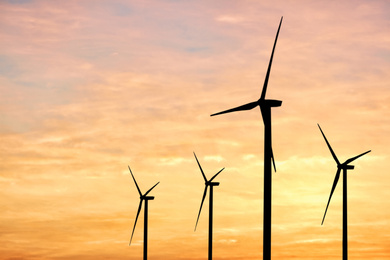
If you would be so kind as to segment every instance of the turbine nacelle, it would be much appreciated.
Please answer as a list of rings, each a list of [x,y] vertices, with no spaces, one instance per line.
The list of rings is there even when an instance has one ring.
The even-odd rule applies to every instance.
[[[154,200],[155,197],[153,196],[140,196],[140,199],[143,200]]]
[[[261,108],[262,104],[264,107],[264,105],[268,107],[280,107],[282,105],[282,101],[278,100],[268,99],[260,99],[259,98],[258,103]]]
[[[208,186],[219,186],[220,183],[218,182],[205,182],[205,185]]]
[[[353,169],[354,169],[354,166],[353,165],[341,164],[336,167],[339,169],[344,169],[342,170],[346,169],[344,170]]]

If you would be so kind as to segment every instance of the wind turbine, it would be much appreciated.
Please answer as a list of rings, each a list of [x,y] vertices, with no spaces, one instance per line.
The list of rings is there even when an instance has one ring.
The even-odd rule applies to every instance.
[[[271,107],[280,107],[283,101],[277,100],[265,99],[266,92],[268,84],[274,52],[283,18],[282,16],[280,22],[277,32],[265,79],[261,95],[258,100],[241,106],[210,115],[213,116],[233,112],[245,110],[250,110],[258,106],[260,107],[264,125],[264,187],[263,232],[263,259],[271,259],[271,207],[272,192],[271,159],[276,172],[275,162],[272,149],[271,122]]]
[[[200,207],[195,227],[195,232],[198,223],[202,207],[204,202],[208,187],[210,187],[209,204],[209,226],[208,247],[208,260],[212,260],[212,240],[213,220],[213,187],[215,186],[219,186],[219,182],[213,182],[217,175],[225,169],[223,168],[218,172],[209,180],[208,181],[197,158],[195,152],[194,154],[195,158],[197,162],[203,177],[205,181],[205,187]]]
[[[128,165],[129,169],[135,184],[140,195],[140,201],[135,221],[131,237],[129,244],[130,247],[131,243],[136,225],[141,209],[142,205],[142,202],[145,201],[144,216],[144,240],[143,255],[143,259],[146,260],[147,258],[147,254],[148,230],[148,201],[150,200],[154,200],[154,196],[147,196],[147,195],[155,186],[159,184],[159,182],[157,183],[144,194],[143,195],[141,191],[130,168]]]
[[[365,152],[354,157],[347,159],[344,163],[340,163],[323,132],[319,124],[317,124],[322,134],[333,157],[337,164],[337,170],[333,184],[328,202],[326,208],[322,221],[321,225],[323,224],[328,208],[330,201],[340,176],[341,170],[343,170],[343,239],[342,243],[343,255],[343,260],[348,259],[348,244],[347,227],[348,229],[347,220],[347,170],[351,170],[354,169],[354,166],[348,164],[360,157],[372,151],[370,150]]]

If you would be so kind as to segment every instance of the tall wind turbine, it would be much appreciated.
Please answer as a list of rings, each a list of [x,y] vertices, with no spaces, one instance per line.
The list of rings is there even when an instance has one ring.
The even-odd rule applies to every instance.
[[[128,167],[129,169],[135,184],[140,195],[140,201],[135,221],[131,237],[129,244],[130,247],[131,243],[136,225],[141,209],[143,200],[145,202],[144,215],[144,240],[143,255],[143,259],[146,260],[147,258],[147,252],[148,232],[148,201],[150,200],[154,200],[154,196],[147,196],[147,195],[155,186],[159,184],[159,182],[157,183],[144,194],[143,195],[137,183],[131,170],[129,166]]]
[[[245,110],[250,110],[258,106],[260,107],[264,125],[264,180],[263,225],[263,259],[271,259],[271,215],[272,183],[272,178],[271,174],[272,172],[271,165],[272,161],[276,172],[275,162],[272,149],[271,122],[271,107],[280,107],[283,101],[277,100],[265,99],[266,92],[271,69],[272,62],[277,41],[283,17],[281,17],[280,23],[277,32],[273,47],[272,53],[270,59],[267,72],[263,86],[262,92],[260,98],[256,101],[234,108],[210,115],[213,116],[233,112]]]
[[[204,200],[206,196],[208,187],[210,187],[209,204],[209,226],[208,247],[208,260],[212,260],[212,240],[213,220],[213,187],[215,186],[219,186],[219,182],[213,182],[213,181],[216,177],[224,168],[223,168],[218,172],[209,180],[208,181],[197,158],[195,152],[194,154],[195,158],[197,162],[203,177],[205,181],[205,187],[200,207],[195,227],[195,231],[196,230]]]
[[[348,164],[360,157],[370,152],[371,150],[365,152],[354,157],[347,159],[344,163],[340,163],[336,155],[330,145],[321,128],[319,124],[317,124],[333,157],[337,164],[337,170],[333,184],[328,202],[326,208],[321,225],[323,224],[328,208],[330,201],[334,191],[339,179],[341,170],[343,170],[343,240],[342,244],[343,254],[343,260],[348,260],[348,242],[347,227],[348,229],[347,220],[347,170],[351,170],[354,169],[354,166]]]

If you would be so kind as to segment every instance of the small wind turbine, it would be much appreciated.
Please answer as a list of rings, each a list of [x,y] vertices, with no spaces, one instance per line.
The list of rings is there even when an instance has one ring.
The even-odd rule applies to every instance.
[[[143,195],[135,179],[129,166],[128,167],[129,169],[135,184],[140,195],[140,201],[135,221],[131,237],[129,244],[130,247],[131,243],[136,225],[141,209],[142,205],[142,202],[145,201],[144,218],[144,242],[143,255],[143,259],[146,260],[147,258],[147,252],[148,232],[148,201],[150,200],[154,200],[154,196],[147,196],[147,195],[155,186],[159,184],[159,182],[157,183],[144,194]]]
[[[340,163],[323,132],[319,124],[317,124],[322,134],[333,157],[337,164],[337,170],[333,184],[328,202],[326,208],[322,221],[321,225],[323,224],[328,208],[330,201],[334,191],[339,179],[341,170],[343,170],[343,240],[342,244],[343,254],[343,260],[348,259],[348,237],[347,232],[348,228],[347,221],[347,170],[351,170],[354,169],[354,166],[348,164],[360,157],[370,152],[371,150],[365,152],[354,157],[347,159],[344,163]]]
[[[282,16],[280,22],[277,32],[272,51],[262,91],[260,98],[256,101],[234,108],[210,115],[213,116],[233,112],[245,110],[250,110],[258,106],[260,107],[264,125],[264,180],[263,225],[263,259],[271,259],[271,212],[272,208],[271,206],[272,192],[271,159],[276,172],[275,162],[272,149],[271,122],[271,107],[280,107],[283,101],[277,100],[265,99],[266,92],[268,84],[274,52],[283,18]]]
[[[205,187],[200,207],[195,227],[195,232],[198,223],[202,207],[204,202],[208,187],[210,187],[209,204],[209,226],[208,247],[208,260],[212,260],[212,240],[213,220],[213,187],[215,186],[219,186],[219,182],[213,182],[217,175],[225,169],[223,168],[218,172],[209,180],[208,181],[197,158],[195,152],[194,154],[195,158],[197,162],[203,177],[205,181]]]

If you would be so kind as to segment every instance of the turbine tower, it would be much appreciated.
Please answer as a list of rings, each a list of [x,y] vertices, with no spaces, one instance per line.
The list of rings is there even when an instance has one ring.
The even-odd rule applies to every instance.
[[[347,211],[347,170],[351,170],[354,169],[354,166],[348,164],[360,157],[370,152],[371,150],[365,152],[354,157],[347,159],[344,163],[340,163],[336,155],[330,145],[321,128],[319,124],[317,124],[333,157],[336,162],[337,166],[337,170],[333,184],[328,202],[326,208],[322,221],[321,225],[323,224],[328,208],[331,198],[338,182],[340,175],[342,169],[343,171],[343,237],[342,244],[343,260],[348,260],[348,238]]]
[[[233,112],[245,110],[250,110],[258,106],[260,107],[264,125],[264,186],[263,219],[263,259],[271,260],[271,214],[272,206],[271,208],[272,192],[272,169],[271,164],[272,162],[276,172],[275,162],[272,149],[271,119],[271,107],[280,107],[283,101],[277,100],[265,99],[274,53],[283,17],[281,17],[280,23],[277,32],[272,51],[262,91],[260,98],[256,101],[234,108],[210,115],[213,116]]]
[[[218,172],[209,180],[208,181],[197,158],[195,152],[194,154],[195,158],[197,162],[203,177],[205,181],[205,187],[199,211],[194,231],[196,231],[196,229],[199,219],[203,204],[204,201],[206,196],[208,187],[210,187],[209,204],[209,226],[208,247],[208,260],[212,260],[212,240],[213,220],[213,187],[215,186],[219,186],[219,182],[213,182],[217,175],[225,169],[223,168]]]
[[[137,189],[140,196],[140,201],[135,221],[129,245],[130,247],[132,240],[137,221],[141,210],[143,200],[145,202],[144,215],[144,239],[143,256],[143,260],[147,260],[147,252],[148,232],[148,201],[150,200],[154,200],[154,196],[147,196],[147,195],[155,186],[159,184],[159,182],[157,183],[144,194],[143,195],[141,191],[130,168],[128,165],[129,169]]]

